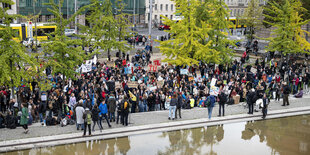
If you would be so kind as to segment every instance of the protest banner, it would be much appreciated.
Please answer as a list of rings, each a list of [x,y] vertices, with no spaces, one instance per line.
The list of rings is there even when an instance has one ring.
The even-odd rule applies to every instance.
[[[189,74],[188,73],[188,70],[186,69],[180,69],[180,74],[185,75]]]
[[[190,81],[193,81],[194,79],[194,77],[188,77],[189,82]]]
[[[127,85],[128,85],[129,88],[137,88],[138,86],[138,82],[136,81],[128,81]]]
[[[81,67],[81,69],[82,73],[86,73],[91,71],[91,65],[86,65],[82,64]]]
[[[210,91],[210,95],[217,96],[218,96],[219,92],[219,87],[211,86]]]

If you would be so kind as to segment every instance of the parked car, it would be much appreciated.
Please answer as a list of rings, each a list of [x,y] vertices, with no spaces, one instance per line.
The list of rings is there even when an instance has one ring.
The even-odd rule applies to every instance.
[[[166,25],[160,25],[158,28],[158,30],[170,30],[170,26]]]
[[[23,45],[29,48],[33,45],[36,45],[37,44],[37,46],[40,46],[40,43],[37,39],[37,43],[36,41],[34,38],[26,38],[22,43]]]
[[[65,29],[65,35],[69,37],[70,36],[77,34],[76,33],[74,29]]]

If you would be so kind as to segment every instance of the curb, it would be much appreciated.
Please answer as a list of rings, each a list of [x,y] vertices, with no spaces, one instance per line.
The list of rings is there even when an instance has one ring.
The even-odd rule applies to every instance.
[[[13,140],[0,142],[0,152],[7,152],[21,150],[36,148],[47,147],[61,145],[83,142],[93,140],[100,140],[109,139],[128,136],[158,132],[164,132],[185,129],[202,127],[207,126],[212,126],[222,124],[250,121],[262,120],[261,114],[247,115],[249,114],[241,114],[237,115],[233,115],[222,117],[215,117],[210,120],[205,118],[201,119],[189,120],[172,122],[155,124],[136,126],[131,127],[119,128],[105,130],[101,133],[96,133],[90,137],[82,137],[80,133],[67,134],[51,136],[31,138],[17,140]],[[310,114],[310,106],[306,107],[302,107],[282,110],[276,110],[272,111],[268,114],[266,119],[271,119],[285,117],[301,115]]]

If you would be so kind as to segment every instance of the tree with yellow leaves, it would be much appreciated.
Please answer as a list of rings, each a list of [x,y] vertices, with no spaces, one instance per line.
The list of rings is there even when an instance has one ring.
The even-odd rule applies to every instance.
[[[272,52],[276,52],[277,51],[281,52],[281,57],[283,61],[283,56],[288,54],[303,53],[309,53],[310,47],[310,43],[305,39],[305,34],[310,32],[302,30],[301,26],[309,22],[309,20],[303,20],[303,14],[300,13],[300,10],[306,10],[302,6],[301,0],[285,0],[284,4],[281,5],[275,2],[270,2],[271,7],[265,8],[268,14],[264,14],[265,18],[264,22],[276,28],[272,33],[270,38],[267,38],[268,41],[270,41],[269,45],[267,49]],[[269,14],[272,14],[276,16],[270,16]],[[275,22],[268,22],[273,21]]]

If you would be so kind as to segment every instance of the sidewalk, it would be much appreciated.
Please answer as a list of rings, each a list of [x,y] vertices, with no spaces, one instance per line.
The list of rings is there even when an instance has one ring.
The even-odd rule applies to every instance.
[[[154,124],[174,122],[199,119],[208,117],[207,108],[193,108],[195,109],[183,110],[182,108],[182,119],[178,119],[174,121],[168,120],[168,115],[169,111],[167,110],[151,112],[138,113],[130,114],[129,117],[129,123],[130,121],[129,127]],[[75,125],[70,125],[63,127],[58,126],[60,125],[54,126],[42,126],[38,123],[29,126],[30,130],[28,134],[24,134],[21,126],[15,129],[0,129],[1,132],[0,137],[0,142],[11,140],[23,139],[28,138],[49,136],[65,134],[77,133],[81,135],[83,134],[81,130],[77,131]],[[282,107],[282,100],[278,101],[272,101],[269,106],[268,111],[269,112],[276,110],[282,110],[294,108],[310,107],[310,94],[301,99],[297,99],[290,96],[290,106]],[[241,104],[226,106],[225,109],[225,118],[233,115],[243,114],[247,115],[248,109],[243,105],[246,103],[239,103]],[[112,121],[112,129],[119,128],[128,128],[118,124]],[[212,116],[215,117],[218,115],[218,105],[217,103],[213,110]],[[109,129],[107,124],[103,121],[103,126],[104,130]],[[94,134],[100,133],[97,125],[95,128],[96,130]],[[261,112],[255,112],[255,114],[261,115]]]

